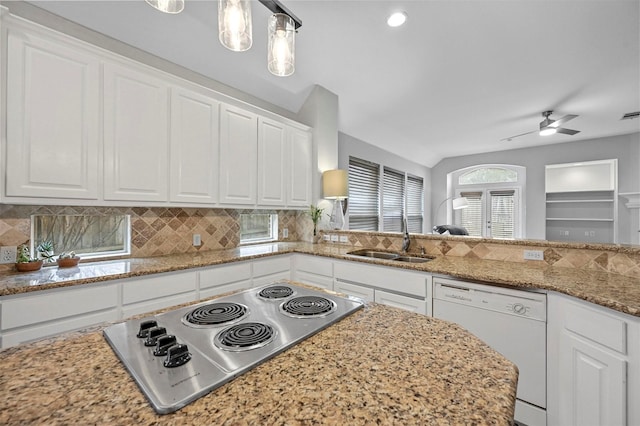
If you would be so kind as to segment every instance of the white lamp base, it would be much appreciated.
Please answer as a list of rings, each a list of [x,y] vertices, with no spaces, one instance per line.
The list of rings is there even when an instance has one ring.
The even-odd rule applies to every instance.
[[[334,200],[332,213],[330,219],[330,225],[332,229],[337,230],[342,230],[344,226],[344,215],[342,205],[342,201],[343,200],[339,199]]]

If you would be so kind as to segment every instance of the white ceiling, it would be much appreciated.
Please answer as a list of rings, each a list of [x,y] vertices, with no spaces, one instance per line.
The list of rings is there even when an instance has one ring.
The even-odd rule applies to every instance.
[[[315,83],[339,95],[339,131],[430,167],[446,157],[640,132],[640,119],[620,121],[622,114],[640,110],[640,1],[609,0],[385,1],[281,0],[303,22],[296,39],[296,71],[292,77],[273,77],[266,69],[266,27],[269,10],[253,1],[253,47],[245,53],[228,52],[217,40],[217,1],[187,0],[184,12],[172,16],[157,11],[142,1],[48,1],[31,2],[63,17],[147,51],[296,113]],[[563,126],[582,131],[575,136],[561,135],[542,137],[535,133],[508,141],[499,140],[536,129],[543,110],[554,110],[554,119],[573,113],[580,116]],[[390,29],[385,23],[388,13],[402,9],[410,16],[404,27]]]

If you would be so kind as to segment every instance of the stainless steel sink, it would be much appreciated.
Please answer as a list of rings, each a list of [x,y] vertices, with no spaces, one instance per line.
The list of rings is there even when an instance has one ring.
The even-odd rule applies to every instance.
[[[346,254],[355,256],[372,258],[377,259],[388,260],[411,263],[424,263],[433,259],[429,258],[401,255],[395,253],[379,251],[372,250],[366,249],[362,249],[349,252]]]
[[[424,263],[429,261],[433,259],[429,258],[426,258],[409,256],[399,256],[393,259],[395,261],[411,263]]]
[[[356,256],[374,258],[379,259],[390,260],[394,260],[400,256],[394,253],[384,252],[372,250],[368,250],[364,249],[365,250],[358,250],[349,252],[346,254]]]

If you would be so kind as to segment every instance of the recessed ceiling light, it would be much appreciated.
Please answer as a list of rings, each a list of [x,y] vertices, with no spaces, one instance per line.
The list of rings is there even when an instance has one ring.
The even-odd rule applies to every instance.
[[[395,12],[389,16],[387,20],[387,24],[391,27],[397,27],[402,25],[406,22],[407,18],[407,14],[404,12]]]

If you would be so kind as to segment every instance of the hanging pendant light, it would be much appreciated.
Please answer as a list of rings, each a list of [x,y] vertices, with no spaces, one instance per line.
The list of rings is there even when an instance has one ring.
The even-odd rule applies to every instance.
[[[181,12],[184,8],[184,0],[145,0],[148,4],[160,11],[171,14],[176,14]]]
[[[250,0],[219,0],[218,7],[219,39],[223,46],[233,51],[240,52],[248,50],[252,45],[252,25]]]
[[[268,29],[268,68],[271,73],[277,76],[288,76],[294,73],[295,67],[295,25],[294,21],[289,15],[281,13],[276,13],[269,18]]]

